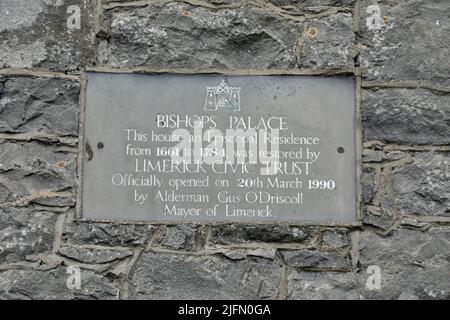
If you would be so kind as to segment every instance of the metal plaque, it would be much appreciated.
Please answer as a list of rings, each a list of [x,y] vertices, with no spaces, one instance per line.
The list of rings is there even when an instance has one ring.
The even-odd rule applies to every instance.
[[[82,219],[138,222],[231,222],[254,223],[286,222],[294,224],[354,224],[357,220],[357,169],[355,80],[351,77],[320,77],[288,75],[247,76],[159,74],[155,75],[98,73],[90,72],[87,77],[83,123],[80,212]]]

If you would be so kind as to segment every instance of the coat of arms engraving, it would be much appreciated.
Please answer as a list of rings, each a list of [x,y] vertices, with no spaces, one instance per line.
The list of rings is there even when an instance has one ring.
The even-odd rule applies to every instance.
[[[206,89],[205,110],[217,110],[223,109],[229,111],[240,111],[240,87],[230,87],[223,79],[217,86],[213,87],[206,86]]]

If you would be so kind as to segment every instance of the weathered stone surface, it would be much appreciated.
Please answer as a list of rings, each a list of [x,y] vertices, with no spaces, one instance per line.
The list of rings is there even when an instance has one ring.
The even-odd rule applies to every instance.
[[[0,209],[0,264],[10,263],[20,261],[25,259],[26,255],[42,253],[51,251],[53,245],[55,225],[58,214],[46,211],[42,211],[32,207],[25,208],[4,208]]]
[[[395,151],[390,151],[386,153],[385,152],[384,159],[386,161],[394,161],[402,159],[406,157],[406,153],[402,151],[401,151],[393,150]]]
[[[75,194],[71,193],[60,193],[53,195],[50,197],[45,197],[45,193],[43,197],[37,197],[32,200],[32,204],[33,203],[45,206],[56,207],[70,207],[75,205],[76,201]]]
[[[143,8],[113,9],[107,12],[110,19],[109,65],[120,66],[183,67],[191,69],[212,68],[254,68],[258,69],[273,68],[288,68],[295,67],[297,63],[296,48],[303,26],[301,22],[286,19],[275,13],[246,5],[236,9],[212,9],[176,2],[168,3],[153,3]]]
[[[75,222],[73,218],[73,212],[71,212],[63,234],[63,239],[67,244],[76,245],[81,245],[85,244],[94,245],[119,246],[128,246],[133,247],[143,245],[145,244],[148,238],[152,236],[155,230],[155,227],[150,225],[126,225],[102,223],[93,223]]]
[[[32,299],[39,300],[45,300],[49,299],[54,300],[85,299],[89,300],[96,299],[107,300],[114,299],[118,299],[118,286],[107,278],[87,270],[81,269],[81,289],[69,289],[66,284],[70,274],[68,274],[66,268],[61,267],[50,271],[30,270],[12,270],[0,272],[0,299],[10,299],[28,300]]]
[[[448,73],[450,62],[447,58],[450,54],[450,23],[448,17],[450,13],[450,3],[446,0],[429,1],[417,0],[394,1],[386,0],[370,0],[361,2],[360,26],[361,32],[361,44],[360,63],[362,67],[363,77],[369,80],[408,80],[421,79],[435,82],[441,84],[450,84]]]
[[[323,269],[328,270],[349,270],[351,267],[351,263],[349,255],[345,253],[345,255],[332,252],[319,251],[313,250],[282,250],[281,254],[286,264],[292,267],[319,270]]]
[[[415,153],[413,162],[405,165],[394,170],[392,176],[392,187],[394,195],[393,200],[395,207],[403,214],[441,216],[450,216],[450,157],[448,152],[436,153],[429,152],[425,153]]]
[[[329,9],[330,7],[335,8],[339,8],[344,7],[351,8],[355,0],[266,0],[266,2],[269,2],[284,9],[289,10],[295,8],[301,8],[306,10],[315,11],[319,11],[325,9]]]
[[[8,202],[13,200],[13,196],[11,192],[7,189],[8,188],[0,183],[0,203],[3,203]]]
[[[401,229],[386,237],[381,236],[369,231],[361,232],[360,253],[360,283],[363,297],[367,299],[397,299],[406,295],[411,298],[428,299],[450,299],[450,253],[448,249],[450,245],[450,230],[433,230],[427,233],[413,230]],[[365,272],[369,266],[378,266],[381,271],[381,288],[377,290],[370,290],[365,286],[369,275]]]
[[[319,19],[313,19],[308,22],[308,28],[304,37],[304,43],[301,52],[301,61],[302,67],[317,69],[352,67],[354,66],[354,55],[353,51],[354,35],[352,28],[352,18],[351,14],[342,13]]]
[[[94,47],[95,40],[94,33],[94,17],[95,1],[84,0],[62,1],[54,1],[50,0],[40,1],[14,0],[1,0],[0,5],[0,14],[2,18],[0,24],[0,63],[0,68],[5,67],[23,68],[38,67],[56,70],[74,70],[80,67],[92,64],[95,58]],[[73,11],[67,12],[69,5],[76,5],[80,9],[81,19],[80,29],[69,29],[67,21],[72,22]]]
[[[404,158],[407,157],[407,153],[397,150],[390,151],[388,150],[379,150],[375,149],[365,149],[363,150],[362,157],[363,163],[366,163],[370,165],[376,163],[381,163],[382,165],[386,165],[390,162],[396,161]]]
[[[402,217],[401,222],[401,226],[403,226],[406,228],[412,227],[413,228],[422,228],[422,230],[425,230],[431,227],[432,225],[433,224],[429,222],[425,222],[415,217],[407,216],[409,217]]]
[[[288,278],[288,299],[295,300],[355,300],[359,298],[357,290],[358,282],[354,274],[350,273],[309,272],[304,272],[292,271]]]
[[[253,249],[230,249],[223,252],[223,255],[230,259],[237,260],[244,259],[248,257],[246,256],[253,256],[260,257],[268,259],[275,259],[277,251],[275,248],[255,248]]]
[[[228,224],[212,226],[210,242],[213,244],[230,245],[236,245],[254,242],[266,242],[289,243],[301,243],[307,241],[310,237],[314,236],[314,232],[313,228],[305,227],[296,227],[284,225],[250,225]]]
[[[257,258],[233,261],[215,256],[202,256],[180,255],[147,252],[142,255],[137,263],[131,280],[133,284],[131,298],[136,299],[273,299],[277,297],[282,267],[272,260]]]
[[[0,184],[11,196],[8,197],[8,201],[27,196],[32,200],[39,201],[40,198],[50,198],[54,196],[51,192],[64,191],[70,191],[75,187],[76,183],[75,179],[76,175],[76,153],[57,152],[56,147],[45,145],[34,141],[32,142],[4,142],[0,143],[0,148],[2,151],[0,154]]]
[[[362,156],[363,162],[367,163],[376,162],[374,163],[382,162],[384,157],[384,152],[380,150],[378,150],[364,149],[363,152]]]
[[[114,261],[123,259],[133,254],[131,250],[123,250],[107,248],[94,248],[75,246],[63,246],[58,250],[59,254],[63,256],[83,263],[94,264],[109,263]]]
[[[16,133],[33,132],[46,133],[65,136],[78,134],[79,118],[79,108],[78,104],[79,94],[79,83],[73,80],[35,77],[4,77],[0,76],[0,132]]]
[[[204,245],[206,236],[206,229],[201,226],[196,226],[188,224],[182,224],[178,225],[172,225],[163,227],[162,235],[159,241],[159,245],[172,249],[177,249],[194,250],[199,248]]]
[[[376,191],[378,187],[377,180],[377,169],[372,167],[363,167],[361,178],[362,188],[362,196],[364,203],[370,203],[375,194]]]
[[[67,225],[63,236],[67,243],[76,244],[93,244],[119,246],[134,246],[143,245],[148,237],[154,232],[154,228],[150,226],[115,225],[98,223],[72,223]]]
[[[422,89],[394,89],[369,90],[363,90],[362,101],[363,122],[364,130],[364,138],[366,141],[375,140],[380,140],[393,143],[420,144],[446,144],[450,143],[450,138],[448,131],[450,120],[450,95],[437,95],[428,90]]]
[[[265,0],[258,2],[260,3],[255,2],[251,4],[260,6],[266,3],[271,4],[278,7],[288,14],[297,15],[314,12],[321,12],[326,10],[335,9],[352,8],[355,0]],[[235,0],[205,0],[196,2],[200,5],[213,5],[217,7],[235,7],[241,5],[245,1]],[[103,3],[120,2],[129,2],[129,0],[103,0]]]
[[[363,207],[363,215],[362,220],[365,225],[367,225],[384,230],[389,229],[395,222],[399,215],[392,202],[392,195],[388,192],[389,186],[387,186],[388,182],[386,182],[386,174],[382,171],[379,175],[378,182],[374,182],[373,189],[371,193],[370,201],[366,201],[367,205]],[[363,200],[364,198],[364,189],[365,185],[363,185]]]
[[[349,246],[350,244],[350,239],[349,230],[347,229],[341,229],[336,228],[332,229],[328,229],[323,231],[322,236],[322,247],[325,248],[334,249],[338,249]]]
[[[392,226],[394,222],[393,217],[391,217],[385,214],[375,215],[368,212],[364,212],[363,218],[363,222],[365,225],[369,225],[383,230],[387,230],[390,226]]]

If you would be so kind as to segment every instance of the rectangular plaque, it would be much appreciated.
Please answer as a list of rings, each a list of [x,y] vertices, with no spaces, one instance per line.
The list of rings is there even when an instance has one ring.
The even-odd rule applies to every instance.
[[[273,76],[175,75],[88,73],[84,112],[84,136],[81,173],[81,215],[83,219],[92,220],[167,222],[236,222],[255,223],[288,222],[294,224],[351,224],[357,222],[356,161],[356,121],[355,80],[350,77]]]

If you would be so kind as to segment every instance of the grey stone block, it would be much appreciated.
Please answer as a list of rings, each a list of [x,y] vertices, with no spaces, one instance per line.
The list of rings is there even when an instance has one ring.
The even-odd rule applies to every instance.
[[[69,289],[67,282],[70,275],[65,267],[60,267],[49,271],[33,270],[12,270],[0,272],[0,299],[11,300],[67,300],[71,299],[98,300],[109,300],[118,299],[118,286],[109,279],[91,271],[81,269],[81,289]]]
[[[147,252],[142,255],[137,263],[131,280],[133,284],[131,296],[132,299],[275,299],[278,295],[279,285],[282,267],[274,261],[260,258],[251,258],[243,260],[234,261],[216,256],[197,256]]]
[[[313,19],[308,22],[308,28],[304,37],[304,43],[302,48],[301,63],[302,67],[316,69],[350,68],[354,66],[354,53],[353,49],[354,39],[354,33],[352,27],[352,18],[351,14],[344,13],[341,13],[318,19]]]
[[[190,250],[194,250],[198,249],[205,244],[206,236],[206,228],[196,225],[198,226],[187,224],[182,224],[178,225],[169,225],[163,227],[162,234],[159,240],[159,245],[168,248],[177,250],[179,249]]]
[[[213,244],[228,245],[244,244],[254,242],[294,243],[302,243],[307,241],[310,237],[314,236],[314,228],[306,227],[297,227],[285,225],[272,225],[228,224],[212,226],[210,242]]]
[[[45,0],[41,1],[13,0],[1,0],[0,5],[0,14],[2,18],[0,24],[0,63],[0,68],[26,68],[37,67],[55,70],[74,70],[83,66],[92,65],[95,59],[94,45],[95,41],[94,30],[94,20],[95,1],[84,0],[60,1]],[[72,11],[67,12],[69,5],[76,5],[80,10],[80,16],[81,20],[80,29],[69,29],[67,21],[71,19]]]
[[[448,18],[450,14],[450,3],[446,0],[429,1],[417,0],[392,1],[388,0],[369,0],[361,1],[360,24],[361,44],[360,63],[362,67],[363,77],[369,80],[413,80],[420,79],[441,84],[450,85],[449,73],[450,63],[448,57],[450,53],[450,24]]]
[[[364,163],[370,163],[372,162],[377,163],[382,162],[384,157],[384,153],[383,151],[367,149],[364,149],[363,151],[362,158]]]
[[[332,249],[338,249],[350,246],[350,237],[349,230],[347,229],[341,229],[335,228],[333,229],[328,229],[323,231],[322,236],[322,246],[323,248]]]
[[[277,255],[277,250],[276,248],[272,248],[268,247],[270,248],[249,248],[243,249],[235,248],[224,250],[222,254],[228,258],[234,260],[239,260],[244,259],[250,256],[260,257],[268,259],[275,259]]]
[[[431,91],[423,89],[382,89],[378,90],[363,90],[362,99],[362,110],[363,116],[364,138],[366,141],[375,140],[380,140],[392,143],[417,144],[446,144],[450,143],[449,127],[450,119],[450,95],[439,95],[435,94]]]
[[[377,176],[377,169],[372,167],[363,167],[361,178],[362,188],[362,197],[365,204],[370,203],[374,196],[378,187],[376,178]]]
[[[124,225],[101,223],[90,223],[67,221],[63,235],[63,239],[67,244],[76,245],[90,244],[91,245],[122,246],[133,247],[145,245],[146,241],[154,232],[155,228],[150,225]]]
[[[58,250],[59,254],[65,257],[75,260],[79,262],[90,264],[98,264],[114,262],[118,260],[121,260],[131,255],[133,251],[129,250],[114,249],[105,247],[106,248],[90,248],[75,246],[68,246],[64,245]]]
[[[386,214],[378,215],[374,215],[367,212],[365,212],[363,216],[363,222],[365,225],[369,225],[383,230],[386,230],[393,225],[394,222],[393,217],[391,217]]]
[[[285,12],[294,16],[309,13],[321,12],[326,10],[339,8],[342,9],[352,9],[355,0],[264,0],[261,4],[265,2],[281,9]],[[198,5],[213,5],[217,7],[231,7],[240,5],[245,1],[235,0],[205,0],[198,3]],[[103,3],[120,2],[129,2],[129,0],[103,0]]]
[[[282,256],[287,265],[292,267],[316,270],[350,270],[352,266],[351,263],[350,258],[348,254],[341,254],[333,252],[329,252],[312,250],[284,250],[280,252]]]
[[[31,201],[39,202],[39,199],[50,198],[54,196],[51,192],[64,192],[73,191],[76,184],[76,161],[77,155],[73,153],[59,152],[55,146],[51,146],[32,141],[33,142],[4,142],[0,143],[0,177],[0,186],[7,191],[9,195],[5,200],[10,201],[19,199],[28,196]],[[62,204],[67,204],[65,199]]]
[[[358,284],[356,276],[351,273],[313,272],[303,272],[293,271],[288,277],[288,299],[295,300],[355,300],[359,298],[357,290]]]
[[[401,298],[438,299],[450,299],[450,254],[448,249],[450,245],[450,230],[433,230],[429,232],[424,232],[413,230],[401,229],[384,238],[370,231],[361,232],[360,253],[360,283],[362,295],[365,299],[397,299]],[[380,268],[381,274],[381,288],[370,290],[366,284],[370,275],[366,273],[369,266],[376,266]]]
[[[143,8],[111,9],[105,13],[109,18],[107,24],[110,28],[109,52],[109,64],[116,66],[149,66],[155,68],[187,68],[191,69],[214,68],[252,68],[256,69],[277,68],[285,69],[295,67],[297,63],[296,46],[303,29],[303,24],[283,17],[273,12],[250,6],[244,6],[234,9],[211,9],[179,2],[152,3]]]
[[[79,83],[73,80],[35,77],[12,77],[0,76],[0,132],[9,133],[19,133],[30,132],[59,135],[64,136],[74,136],[78,135],[79,120]]]
[[[450,217],[450,185],[449,181],[450,175],[450,158],[448,152],[436,153],[430,151],[425,153],[415,153],[413,162],[397,168],[392,172],[392,187],[394,195],[393,200],[395,207],[403,214],[426,216],[441,216]]]
[[[297,9],[301,9],[315,12],[331,8],[352,8],[355,0],[266,0],[266,2],[270,2],[272,4],[287,10]]]
[[[56,213],[40,210],[30,207],[24,208],[4,208],[0,209],[0,264],[12,263],[25,260],[26,255],[49,252],[52,250],[54,237],[55,225],[57,217]]]

